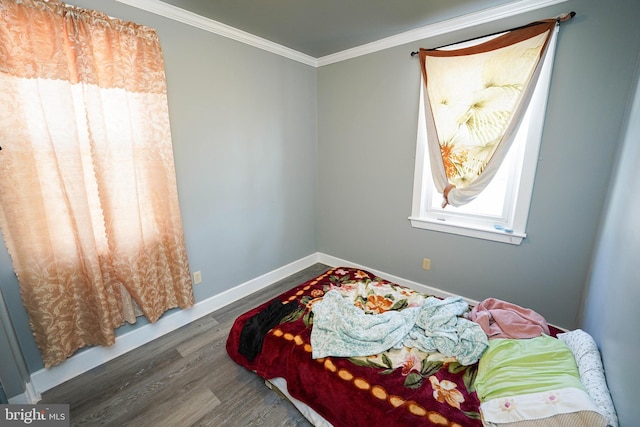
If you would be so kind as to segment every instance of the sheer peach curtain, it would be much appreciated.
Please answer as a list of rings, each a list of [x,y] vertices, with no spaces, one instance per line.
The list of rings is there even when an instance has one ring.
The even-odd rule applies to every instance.
[[[153,29],[110,18],[102,13],[78,9],[53,0],[0,0],[0,203],[0,224],[20,285],[22,298],[46,368],[61,362],[85,345],[113,345],[115,328],[134,319],[131,298],[152,323],[169,308],[192,306],[194,300],[179,208],[168,115],[163,59],[157,35]]]

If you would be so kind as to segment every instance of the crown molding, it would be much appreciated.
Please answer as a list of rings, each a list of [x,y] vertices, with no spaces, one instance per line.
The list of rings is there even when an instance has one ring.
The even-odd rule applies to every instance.
[[[318,60],[313,57],[292,49],[222,23],[202,16],[159,0],[114,0],[120,3],[153,13],[191,26],[258,48],[313,67],[317,67]]]
[[[569,0],[522,0],[490,8],[432,24],[392,36],[373,42],[322,57],[318,59],[318,67],[350,59],[390,48],[448,33],[518,15],[568,1]]]
[[[350,59],[394,47],[463,29],[503,19],[568,1],[569,0],[522,0],[486,9],[447,20],[435,23],[326,56],[316,58],[222,23],[166,3],[159,0],[115,0],[115,1],[211,32],[313,67],[319,67]]]

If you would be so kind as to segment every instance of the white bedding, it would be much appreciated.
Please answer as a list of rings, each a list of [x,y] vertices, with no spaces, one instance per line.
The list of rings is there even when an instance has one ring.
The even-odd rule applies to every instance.
[[[567,345],[573,354],[577,364],[581,380],[590,396],[598,407],[601,413],[607,417],[609,427],[618,427],[618,421],[616,412],[606,381],[605,374],[599,351],[595,342],[591,336],[586,332],[580,329],[560,334],[557,337]]]

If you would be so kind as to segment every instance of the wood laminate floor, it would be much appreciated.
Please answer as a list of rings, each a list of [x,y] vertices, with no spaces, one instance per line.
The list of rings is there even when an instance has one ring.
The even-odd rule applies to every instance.
[[[255,374],[234,363],[226,353],[225,345],[228,332],[237,316],[297,285],[313,278],[328,270],[329,266],[316,264],[254,294],[248,296],[68,381],[44,393],[40,403],[70,403],[71,426],[96,426],[101,425],[171,427],[206,426],[310,426],[309,422],[298,412],[292,404],[265,386],[264,381]]]

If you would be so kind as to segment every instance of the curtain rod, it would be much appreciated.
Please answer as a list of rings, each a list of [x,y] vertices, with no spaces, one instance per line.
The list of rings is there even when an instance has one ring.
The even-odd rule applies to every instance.
[[[427,49],[431,51],[439,49],[450,46],[456,44],[463,43],[475,40],[482,38],[500,34],[516,30],[530,27],[536,25],[540,24],[540,20],[535,22],[530,23],[520,26],[514,27],[509,29],[496,32],[489,34],[479,36],[464,40],[443,45],[438,47]],[[557,17],[556,20],[558,22],[563,22],[568,20],[572,18],[576,15],[576,12],[572,11]],[[413,57],[419,54],[419,51],[414,51],[410,53],[412,57]]]

